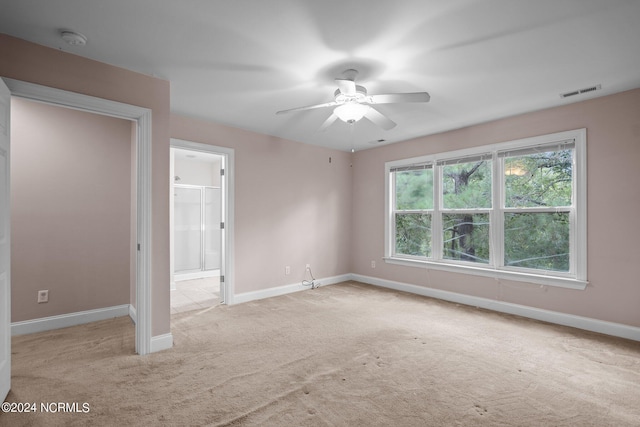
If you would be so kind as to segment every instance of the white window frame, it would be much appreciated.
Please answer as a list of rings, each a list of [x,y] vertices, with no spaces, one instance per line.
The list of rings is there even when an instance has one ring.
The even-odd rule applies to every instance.
[[[526,282],[536,284],[583,290],[587,287],[587,186],[586,129],[579,129],[454,151],[387,162],[385,164],[385,238],[384,259],[387,263],[407,266],[433,269]],[[504,156],[498,156],[502,152],[540,146],[545,146],[570,140],[574,141],[573,170],[573,191],[572,206],[557,211],[568,211],[570,216],[570,272],[548,271],[504,266],[504,212],[531,212],[532,208],[504,208]],[[486,154],[492,154],[492,207],[488,209],[483,208],[476,211],[489,212],[490,220],[490,243],[491,253],[489,265],[455,260],[444,259],[442,252],[442,214],[451,211],[442,209],[441,189],[442,181],[442,168],[438,163]],[[434,169],[434,205],[432,213],[432,239],[431,258],[404,255],[395,253],[395,222],[394,218],[395,190],[392,170],[417,164],[432,164]],[[553,212],[555,208],[538,209]],[[464,209],[459,212],[475,211]]]

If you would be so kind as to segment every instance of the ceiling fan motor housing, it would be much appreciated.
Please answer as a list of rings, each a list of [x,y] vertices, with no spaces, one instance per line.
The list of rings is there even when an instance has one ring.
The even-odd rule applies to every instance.
[[[367,92],[365,87],[356,84],[356,91],[355,95],[347,95],[343,93],[338,88],[334,93],[335,102],[342,103],[349,101],[363,102],[366,101]]]

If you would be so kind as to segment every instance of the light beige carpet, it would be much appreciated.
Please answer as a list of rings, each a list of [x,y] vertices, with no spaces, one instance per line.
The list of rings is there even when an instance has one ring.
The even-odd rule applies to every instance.
[[[628,341],[349,282],[256,302],[177,314],[171,319],[175,346],[170,350],[142,357],[134,355],[133,327],[127,317],[13,339],[13,386],[7,400],[11,402],[44,402],[89,403],[89,413],[0,414],[0,426],[91,425],[196,426],[640,426],[640,343]]]

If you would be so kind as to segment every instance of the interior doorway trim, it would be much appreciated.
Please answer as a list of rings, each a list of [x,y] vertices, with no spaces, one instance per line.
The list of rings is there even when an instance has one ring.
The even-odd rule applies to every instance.
[[[136,173],[137,205],[137,233],[138,253],[136,267],[136,307],[135,340],[136,353],[143,355],[152,352],[151,319],[151,186],[152,181],[151,170],[151,145],[152,113],[150,109],[40,85],[7,78],[3,78],[12,95],[36,101],[123,119],[131,120],[137,124],[136,145],[137,168]]]
[[[173,138],[171,138],[170,143],[171,147],[217,154],[225,157],[225,170],[224,207],[225,229],[223,242],[224,248],[222,252],[223,256],[221,263],[224,273],[224,280],[221,284],[225,304],[230,305],[234,304],[234,194],[234,149],[189,141]]]

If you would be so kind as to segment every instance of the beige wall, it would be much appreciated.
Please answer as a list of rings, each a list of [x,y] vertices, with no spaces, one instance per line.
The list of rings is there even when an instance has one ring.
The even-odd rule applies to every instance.
[[[170,136],[180,139],[235,149],[235,293],[242,293],[301,282],[306,264],[311,264],[313,274],[318,278],[350,273],[351,257],[351,154],[289,141],[193,119],[172,115]],[[291,266],[291,275],[285,275],[286,265]]]
[[[13,98],[11,115],[11,148],[12,310],[13,322],[125,304],[129,303],[130,192],[131,122],[124,120]],[[39,289],[49,289],[49,303],[38,304],[36,296]]]
[[[6,77],[146,108],[152,110],[152,207],[151,296],[152,335],[157,336],[170,332],[169,287],[169,145],[170,89],[169,82],[102,63],[0,34],[0,77]]]
[[[640,211],[640,200],[637,187],[640,181],[640,89],[527,114],[356,153],[354,161],[352,240],[353,244],[352,272],[359,274],[576,315],[640,327],[640,260],[638,256],[640,228],[634,225]],[[387,264],[382,261],[384,250],[384,163],[388,161],[535,136],[579,128],[587,128],[588,189],[588,287],[583,291],[541,286],[518,282]],[[371,260],[376,260],[377,268],[371,269]]]

